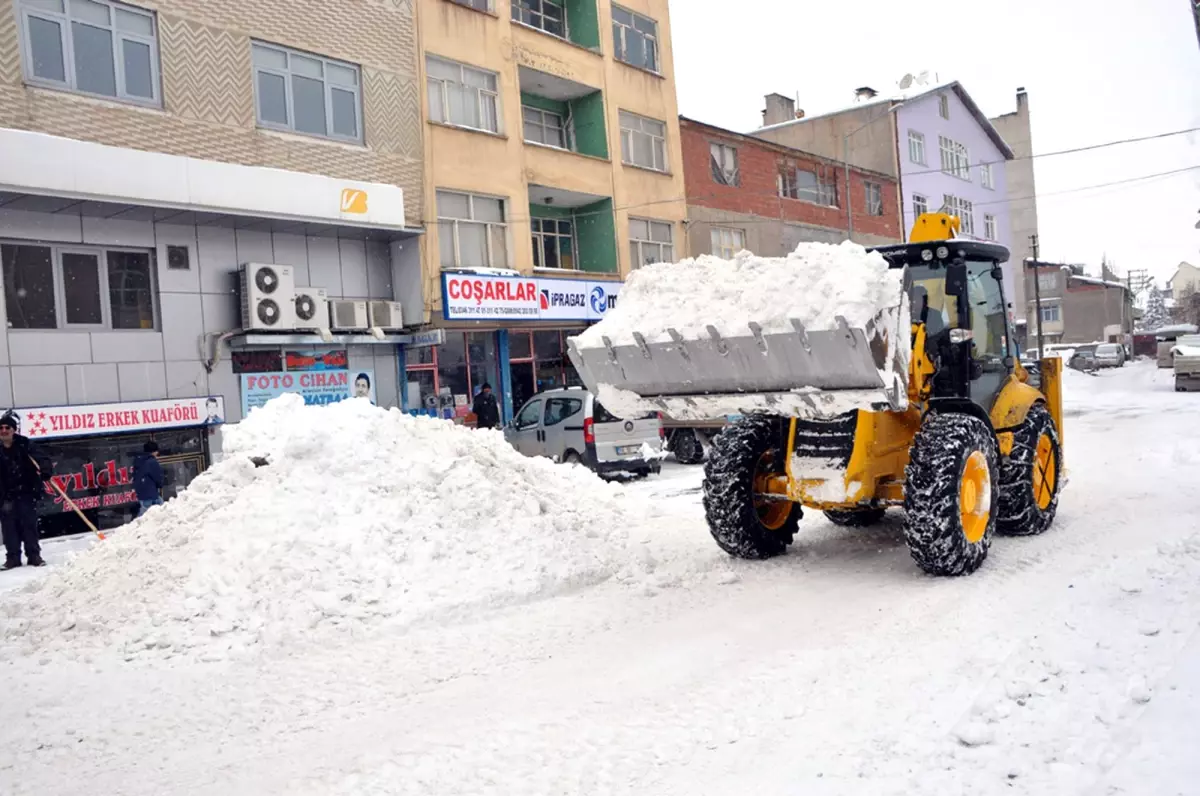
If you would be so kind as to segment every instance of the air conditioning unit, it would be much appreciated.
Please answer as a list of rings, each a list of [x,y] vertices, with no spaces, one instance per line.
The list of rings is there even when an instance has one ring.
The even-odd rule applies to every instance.
[[[370,313],[370,323],[371,327],[387,330],[397,330],[402,328],[403,324],[401,306],[400,302],[390,301],[371,301],[369,305]]]
[[[294,305],[295,319],[295,329],[302,330],[328,331],[330,327],[329,303],[326,288],[297,287],[295,293]]]
[[[368,302],[363,300],[333,300],[329,302],[331,323],[332,328],[336,330],[367,330],[370,326],[370,320],[368,310]]]
[[[242,329],[264,331],[292,331],[295,325],[294,295],[295,291],[293,267],[273,264],[246,263],[241,265],[239,271],[242,325]]]

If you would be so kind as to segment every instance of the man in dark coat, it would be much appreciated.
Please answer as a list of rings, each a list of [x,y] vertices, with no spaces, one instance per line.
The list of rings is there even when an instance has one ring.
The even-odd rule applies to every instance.
[[[6,559],[2,569],[7,570],[21,566],[21,548],[23,543],[27,562],[30,566],[45,566],[41,556],[38,532],[37,505],[45,491],[44,482],[50,479],[54,466],[43,451],[26,437],[17,433],[19,422],[13,412],[6,412],[0,419],[0,521],[6,553]]]
[[[477,417],[477,429],[492,429],[498,427],[500,423],[500,415],[497,401],[491,390],[490,384],[484,383],[474,401],[472,411]]]
[[[133,465],[133,485],[140,504],[139,515],[144,514],[151,506],[161,505],[163,501],[160,492],[164,484],[164,475],[162,467],[158,460],[159,452],[159,446],[153,441],[147,441],[143,447],[143,453],[136,458]]]

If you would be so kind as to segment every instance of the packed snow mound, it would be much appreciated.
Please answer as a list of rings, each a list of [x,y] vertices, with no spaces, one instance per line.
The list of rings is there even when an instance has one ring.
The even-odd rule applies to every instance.
[[[494,605],[511,604],[616,577],[638,579],[645,574],[648,553],[632,538],[648,508],[582,468],[522,457],[496,432],[471,431],[441,420],[413,417],[355,400],[324,407],[306,406],[299,396],[284,394],[226,431],[225,458],[195,480],[182,495],[133,522],[0,606],[0,635],[9,654],[61,652],[87,656],[104,647],[129,656],[185,654],[203,659],[220,659],[262,649],[282,650],[339,635],[361,636],[367,632]],[[251,457],[265,457],[269,463],[257,468]]]
[[[705,255],[675,264],[654,264],[633,271],[622,288],[618,304],[601,321],[578,336],[581,346],[602,346],[602,337],[607,337],[615,344],[633,344],[633,332],[641,332],[649,344],[671,340],[667,330],[673,328],[686,338],[707,335],[707,326],[712,325],[724,336],[747,335],[747,323],[756,322],[767,332],[792,332],[792,319],[797,319],[809,330],[835,330],[837,316],[843,316],[851,327],[861,327],[886,309],[899,306],[902,295],[901,269],[890,269],[883,256],[849,241],[839,244],[803,243],[784,258],[759,257],[742,250],[731,260]]]

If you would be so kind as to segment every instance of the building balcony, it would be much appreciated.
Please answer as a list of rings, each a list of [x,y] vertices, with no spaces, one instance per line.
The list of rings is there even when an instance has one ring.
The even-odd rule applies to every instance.
[[[606,160],[609,156],[604,102],[602,92],[591,86],[527,67],[520,66],[519,73],[523,139],[529,143]]]
[[[531,183],[528,190],[531,242],[535,272],[565,274],[578,272],[616,275],[619,271],[613,200],[609,197]]]
[[[511,0],[511,20],[518,25],[587,49],[600,50],[600,32],[597,0]]]

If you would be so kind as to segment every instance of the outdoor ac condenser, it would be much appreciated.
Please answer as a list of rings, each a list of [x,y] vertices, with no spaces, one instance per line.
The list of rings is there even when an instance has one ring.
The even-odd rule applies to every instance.
[[[333,300],[329,302],[331,325],[334,330],[367,330],[370,326],[370,321],[368,309],[368,302],[364,300]]]
[[[386,330],[397,330],[403,327],[402,311],[400,302],[377,300],[369,302],[371,327]]]
[[[295,327],[295,290],[293,267],[276,264],[246,263],[239,267],[242,329],[260,331],[292,331]]]

